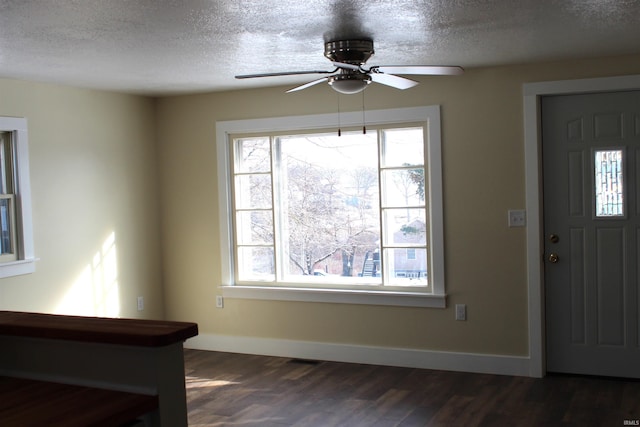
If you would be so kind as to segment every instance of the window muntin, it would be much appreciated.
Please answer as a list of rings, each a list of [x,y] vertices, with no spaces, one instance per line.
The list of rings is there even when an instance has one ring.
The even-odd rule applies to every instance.
[[[595,216],[599,218],[625,217],[624,191],[623,158],[623,150],[619,149],[612,150],[594,150],[594,182]]]
[[[232,139],[233,190],[235,211],[234,238],[236,246],[236,276],[241,283],[297,284],[302,283],[336,286],[405,286],[429,289],[428,277],[427,224],[424,188],[424,131],[422,127],[370,130],[366,135],[359,132],[343,132],[341,137],[323,132],[294,135],[275,135],[263,137],[237,137]],[[407,248],[414,249],[414,259],[407,259]]]

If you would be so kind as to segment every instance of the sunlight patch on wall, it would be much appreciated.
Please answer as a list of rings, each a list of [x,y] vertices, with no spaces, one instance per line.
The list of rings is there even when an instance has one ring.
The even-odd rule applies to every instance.
[[[60,303],[55,310],[55,314],[82,315],[89,316],[116,317],[120,316],[120,302],[118,280],[118,272],[116,246],[115,232],[111,232],[100,248],[92,257],[90,262],[85,266]]]

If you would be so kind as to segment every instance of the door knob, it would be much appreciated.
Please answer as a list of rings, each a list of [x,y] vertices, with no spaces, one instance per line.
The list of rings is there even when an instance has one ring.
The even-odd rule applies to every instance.
[[[551,253],[548,258],[549,262],[553,263],[557,263],[559,260],[559,258],[557,254],[555,253]]]

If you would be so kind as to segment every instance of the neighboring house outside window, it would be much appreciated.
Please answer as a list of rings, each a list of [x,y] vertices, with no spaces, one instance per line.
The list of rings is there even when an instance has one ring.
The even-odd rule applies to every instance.
[[[222,226],[228,240],[223,247],[230,248],[228,263],[224,263],[224,292],[230,296],[258,292],[270,299],[291,299],[292,292],[298,295],[330,295],[332,301],[354,302],[354,295],[362,295],[369,302],[372,295],[385,295],[385,304],[399,305],[444,306],[439,107],[367,112],[367,133],[349,129],[349,121],[355,121],[355,115],[347,113],[340,116],[343,127],[341,134],[326,128],[327,115],[218,123],[218,149],[221,184],[221,212],[226,212]]]
[[[416,280],[423,279],[426,275],[426,270],[423,261],[427,255],[423,253],[427,250],[413,247],[407,247],[405,251],[397,251],[395,254],[395,261],[396,275],[411,280]],[[419,218],[407,224],[403,224],[400,229],[394,235],[394,240],[405,245],[410,245],[424,240],[426,235],[426,223]]]
[[[0,278],[31,273],[35,268],[34,262],[29,168],[27,128],[27,122],[25,118],[0,117]]]

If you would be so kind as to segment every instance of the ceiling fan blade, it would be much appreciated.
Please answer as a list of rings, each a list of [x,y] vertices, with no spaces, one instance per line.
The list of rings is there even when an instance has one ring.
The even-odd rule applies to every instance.
[[[302,90],[320,83],[325,82],[327,81],[328,77],[325,77],[318,79],[299,86],[293,88],[285,92],[288,93],[297,91]]]
[[[457,66],[374,66],[369,70],[373,73],[385,73],[409,75],[459,75],[464,73],[464,68]]]
[[[418,84],[418,82],[402,77],[391,74],[376,73],[369,74],[371,78],[374,82],[379,83],[399,89],[403,89],[402,90],[410,88]]]
[[[318,70],[308,71],[292,71],[286,72],[264,73],[257,74],[239,75],[234,76],[237,79],[244,79],[253,78],[268,77],[285,76],[294,75],[317,74],[331,74],[339,70],[337,68],[331,71]]]

